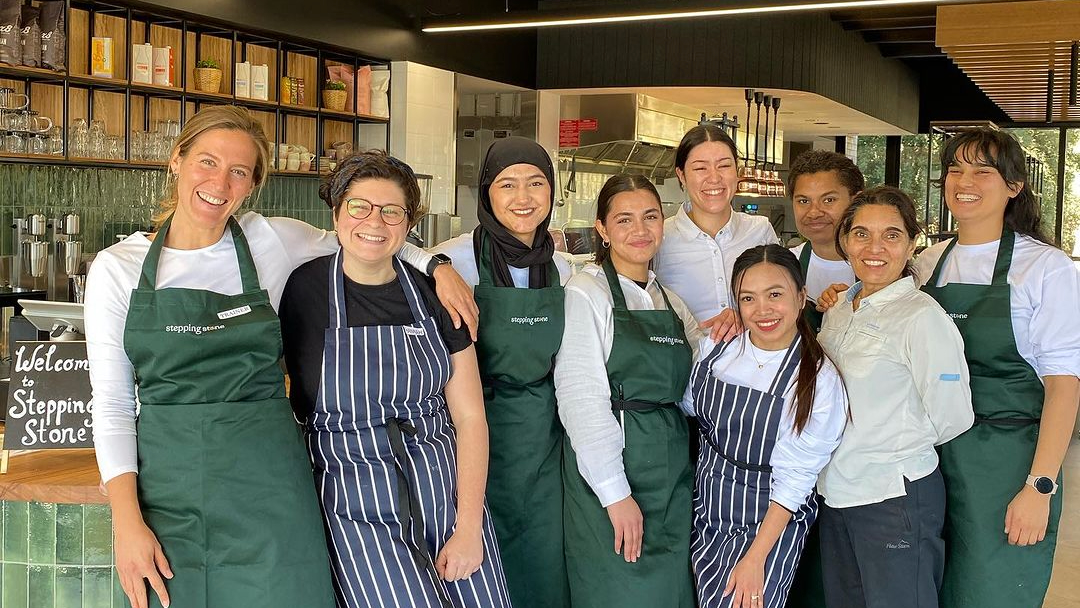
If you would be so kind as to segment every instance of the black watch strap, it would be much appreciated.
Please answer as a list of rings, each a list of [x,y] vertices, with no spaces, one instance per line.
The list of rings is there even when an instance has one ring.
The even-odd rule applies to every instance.
[[[442,253],[438,253],[433,255],[426,269],[426,273],[428,276],[432,276],[435,269],[439,266],[445,264],[450,264],[452,261],[448,255]]]

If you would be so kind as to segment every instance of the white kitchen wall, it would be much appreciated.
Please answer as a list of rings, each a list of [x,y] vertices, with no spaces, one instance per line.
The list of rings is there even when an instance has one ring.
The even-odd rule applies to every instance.
[[[430,199],[430,212],[453,212],[455,193],[455,94],[454,73],[411,62],[391,62],[391,114],[393,122],[390,141],[390,153],[406,162],[418,173],[433,175]]]

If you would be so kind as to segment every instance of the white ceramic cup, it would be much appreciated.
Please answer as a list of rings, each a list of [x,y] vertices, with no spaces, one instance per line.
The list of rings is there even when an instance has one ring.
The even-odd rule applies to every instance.
[[[288,155],[287,160],[286,169],[290,171],[296,171],[300,169],[301,162],[299,153],[293,152]]]

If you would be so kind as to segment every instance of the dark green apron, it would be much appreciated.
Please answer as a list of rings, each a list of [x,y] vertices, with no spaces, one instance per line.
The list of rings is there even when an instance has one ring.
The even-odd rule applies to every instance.
[[[823,321],[823,317],[824,313],[816,310],[816,299],[813,301],[808,300],[803,309],[803,316],[815,334],[819,332]],[[808,240],[801,251],[799,259],[804,281],[808,278],[809,264],[811,259],[812,249],[811,243]],[[814,533],[815,538],[817,533]]]
[[[641,556],[636,563],[627,563],[622,555],[614,553],[614,533],[607,512],[581,476],[570,441],[564,441],[565,527],[566,556],[573,608],[692,608],[694,599],[689,558],[693,472],[689,462],[687,421],[676,405],[683,397],[692,364],[692,351],[686,340],[681,320],[671,308],[664,292],[668,310],[628,310],[616,272],[609,259],[603,266],[613,299],[613,344],[606,364],[614,414],[622,426],[625,444],[623,460],[632,495],[644,515],[644,534]]]
[[[137,423],[139,464],[138,493],[144,519],[157,537],[175,575],[167,584],[172,606],[187,608],[212,608],[248,606],[261,608],[334,607],[334,599],[323,527],[308,457],[284,390],[284,382],[278,362],[282,352],[280,326],[267,292],[259,286],[257,271],[244,235],[235,219],[229,219],[244,291],[232,297],[204,290],[176,288],[155,289],[159,257],[172,219],[163,225],[145,258],[138,287],[132,292],[124,337],[125,349],[134,367],[141,408]],[[156,593],[151,592],[151,606],[160,606]]]
[[[489,460],[486,498],[496,531],[507,584],[514,608],[558,608],[570,606],[563,542],[562,455],[562,430],[557,411],[553,379],[553,362],[563,337],[564,299],[556,264],[550,263],[549,274],[555,286],[539,289],[523,289],[494,286],[489,247],[481,245],[482,258],[478,262],[479,283],[473,293],[481,315],[476,349],[483,386],[489,434]]]
[[[826,608],[825,602],[818,526],[816,520],[810,527],[789,595],[787,604],[787,608]],[[823,313],[816,310],[816,303],[808,299],[803,310],[803,316],[815,334],[819,332],[823,321]],[[812,244],[807,240],[800,253],[799,260],[804,280],[808,280],[808,274],[812,251]],[[814,496],[820,507],[820,496]]]
[[[947,555],[940,605],[944,608],[1040,608],[1049,583],[1061,509],[1062,491],[1053,496],[1045,539],[1032,547],[1009,546],[1004,530],[1007,505],[1024,486],[1035,453],[1045,390],[1035,371],[1017,351],[1012,325],[1008,276],[1015,239],[1013,231],[1005,230],[1001,237],[991,285],[953,283],[936,288],[942,268],[956,241],[948,245],[923,290],[933,297],[953,319],[964,339],[976,422],[970,430],[942,446],[940,468],[945,480],[948,500],[944,533]]]

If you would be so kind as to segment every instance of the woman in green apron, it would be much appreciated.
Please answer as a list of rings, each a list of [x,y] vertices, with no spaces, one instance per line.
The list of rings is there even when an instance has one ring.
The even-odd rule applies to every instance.
[[[660,199],[654,187],[641,175],[621,175],[611,178],[600,191],[597,204],[597,259],[567,282],[565,328],[555,368],[555,382],[559,413],[570,441],[564,443],[564,538],[572,604],[576,608],[692,607],[694,603],[689,557],[691,521],[692,470],[689,462],[687,421],[677,406],[685,391],[695,348],[702,335],[687,307],[676,295],[660,286],[649,267],[664,235]]]
[[[476,347],[483,387],[489,433],[488,504],[493,519],[510,596],[516,608],[558,608],[570,606],[563,546],[562,453],[563,432],[557,417],[552,369],[563,335],[563,287],[572,269],[567,257],[556,252],[548,230],[554,199],[554,173],[549,155],[537,142],[519,137],[498,139],[489,147],[481,170],[477,230],[449,240],[432,250],[436,255],[448,256],[467,283],[474,285],[474,295],[481,314]]]
[[[86,298],[87,344],[95,406],[95,448],[112,507],[117,571],[122,586],[132,606],[185,606],[333,607],[334,603],[326,547],[309,461],[288,401],[278,361],[282,353],[280,329],[275,310],[290,272],[299,264],[337,249],[336,236],[295,220],[234,213],[267,176],[269,146],[260,124],[243,109],[224,105],[204,110],[189,120],[174,146],[157,235],[134,234],[98,255],[89,273]],[[136,386],[140,408],[136,423]]]
[[[1029,185],[1024,152],[1016,140],[1004,131],[975,129],[950,138],[942,152],[942,179],[946,204],[959,225],[957,237],[928,248],[917,260],[924,289],[950,314],[964,338],[976,422],[972,429],[941,448],[941,467],[948,494],[945,532],[947,555],[941,598],[942,608],[1036,608],[1042,605],[1050,579],[1061,508],[1060,470],[1074,427],[1080,393],[1080,275],[1066,254],[1050,245],[1039,229],[1039,204]]]

